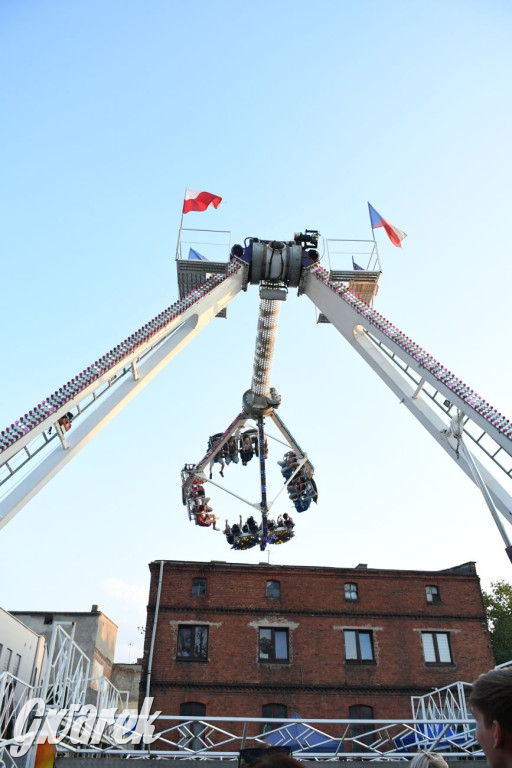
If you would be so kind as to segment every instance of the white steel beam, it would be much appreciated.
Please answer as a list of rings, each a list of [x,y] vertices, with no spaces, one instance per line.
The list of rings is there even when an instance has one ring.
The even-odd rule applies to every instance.
[[[420,388],[412,385],[383,351],[368,338],[368,331],[377,338],[403,360],[417,371],[421,371],[416,361],[390,339],[383,334],[350,304],[337,294],[333,287],[310,272],[305,279],[304,292],[332,324],[415,417],[473,482],[475,482],[475,476],[462,451],[458,453],[445,434],[449,424],[442,420],[427,401],[422,397]],[[512,524],[512,497],[495,477],[471,454],[472,459],[485,483],[495,506],[508,522]],[[422,371],[422,375],[442,392],[442,384],[430,375],[428,371]],[[456,402],[455,394],[446,388],[446,397]]]
[[[126,376],[109,392],[104,394],[90,414],[83,414],[78,423],[73,423],[73,429],[66,434],[67,448],[63,448],[60,444],[17,483],[0,502],[0,528],[7,524],[23,506],[60,470],[127,404],[239,293],[243,284],[243,270],[238,270],[187,309],[174,324],[180,326],[170,334],[166,328],[167,336],[155,350],[144,358],[137,368],[137,377]],[[77,399],[72,399],[63,408],[64,412],[77,404]],[[120,362],[119,367],[132,363],[133,354]],[[81,395],[80,399],[90,393],[89,388]],[[109,370],[109,376],[114,375]]]

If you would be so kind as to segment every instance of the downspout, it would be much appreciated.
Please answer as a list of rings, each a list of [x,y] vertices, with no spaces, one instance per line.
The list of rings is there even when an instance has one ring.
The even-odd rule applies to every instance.
[[[160,569],[159,578],[156,601],[152,632],[149,654],[146,684],[146,690],[145,697],[149,698],[151,679],[151,675],[153,656],[159,610],[163,572],[164,561],[160,560]]]

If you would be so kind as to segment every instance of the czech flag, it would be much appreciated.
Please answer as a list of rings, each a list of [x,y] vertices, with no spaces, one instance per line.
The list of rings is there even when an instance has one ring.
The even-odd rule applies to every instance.
[[[372,230],[379,227],[383,227],[392,243],[397,247],[401,247],[401,241],[407,236],[405,232],[387,222],[368,202],[368,204]]]
[[[183,215],[191,211],[195,211],[200,212],[206,210],[211,203],[216,209],[220,205],[222,198],[218,196],[205,191],[189,190],[187,187],[183,207]]]

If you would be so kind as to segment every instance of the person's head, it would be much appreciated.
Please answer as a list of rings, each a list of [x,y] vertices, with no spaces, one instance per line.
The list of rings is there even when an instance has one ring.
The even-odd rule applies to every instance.
[[[446,762],[439,754],[424,751],[416,754],[412,759],[410,763],[410,768],[449,768]]]
[[[239,768],[271,768],[304,768],[304,764],[294,759],[291,755],[291,747],[257,747],[255,748],[249,748],[241,750],[239,754]]]
[[[473,688],[469,698],[469,703],[477,724],[475,736],[485,754],[489,765],[493,768],[500,768],[507,765],[512,765],[512,668],[505,669],[494,669],[480,676],[473,684]]]

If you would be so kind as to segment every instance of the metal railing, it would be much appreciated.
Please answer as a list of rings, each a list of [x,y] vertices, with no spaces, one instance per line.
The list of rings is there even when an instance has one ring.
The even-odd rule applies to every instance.
[[[0,765],[6,768],[19,768],[19,763],[15,761],[10,752],[9,748],[14,742],[14,729],[17,718],[25,704],[34,697],[34,688],[9,672],[5,671],[0,674]]]
[[[89,676],[90,662],[87,656],[74,640],[75,626],[73,622],[54,622],[48,657],[48,663],[40,687],[40,693],[33,694],[39,696],[50,706],[61,708],[67,707],[72,703],[82,705],[85,701]],[[70,629],[66,632],[65,625]]]
[[[113,743],[94,746],[74,745],[70,749],[63,743],[59,745],[59,752],[71,751],[76,755],[86,756],[103,754],[111,756],[137,758],[163,758],[181,760],[237,760],[240,749],[248,747],[285,746],[292,748],[293,756],[299,760],[332,761],[372,760],[385,761],[408,761],[415,752],[423,750],[435,751],[447,758],[483,758],[483,754],[474,738],[474,719],[400,720],[336,719],[283,719],[219,717],[160,716],[154,722],[153,744],[127,744],[119,746]]]
[[[113,709],[116,711],[128,709],[129,695],[129,691],[119,691],[106,677],[102,677],[92,678],[87,681],[91,688],[97,691],[96,699],[94,703],[98,711],[109,709]]]

